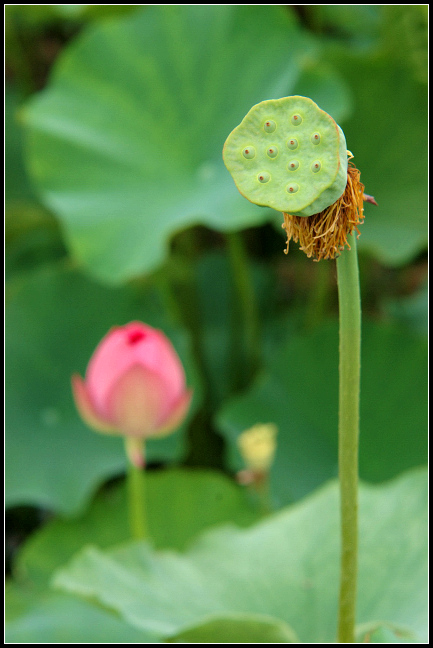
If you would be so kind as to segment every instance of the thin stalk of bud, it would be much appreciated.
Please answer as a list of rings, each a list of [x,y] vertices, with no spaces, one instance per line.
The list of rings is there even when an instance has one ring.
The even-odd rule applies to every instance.
[[[144,441],[125,437],[125,448],[128,459],[127,482],[128,511],[131,534],[132,538],[136,540],[142,540],[148,538],[145,502],[145,493],[144,450]]]

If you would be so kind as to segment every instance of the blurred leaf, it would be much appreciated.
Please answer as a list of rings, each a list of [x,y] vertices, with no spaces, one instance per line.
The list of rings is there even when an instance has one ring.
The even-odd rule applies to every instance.
[[[360,251],[369,251],[382,263],[388,265],[400,265],[410,261],[427,247],[427,190],[428,174],[427,147],[427,91],[425,86],[413,80],[413,75],[408,69],[386,55],[368,56],[356,56],[347,51],[336,50],[330,59],[346,81],[352,85],[355,109],[351,118],[341,124],[345,133],[348,148],[354,155],[354,162],[360,170],[366,193],[374,195],[378,205],[365,204],[365,222],[361,229],[359,244]]]
[[[68,13],[59,7],[65,7],[68,5],[57,5],[45,4],[43,5],[5,5],[5,10],[6,28],[10,26],[11,21],[17,21],[21,28],[33,28],[45,25],[50,24],[57,19],[66,17],[65,12],[70,17],[79,13],[84,5],[70,5],[71,9]]]
[[[285,623],[277,619],[257,614],[226,614],[216,616],[182,632],[174,638],[170,638],[167,642],[176,643],[244,643],[248,644],[269,643],[299,643],[293,630]]]
[[[239,433],[257,423],[275,422],[279,430],[276,460],[271,472],[271,486],[276,504],[281,505],[301,497],[337,473],[338,381],[338,325],[329,323],[302,335],[294,335],[284,347],[279,349],[250,390],[226,403],[218,415],[217,425],[230,443],[230,465],[237,470],[244,467],[237,449],[236,441]],[[410,467],[425,463],[427,459],[427,348],[425,339],[415,336],[404,329],[363,321],[361,388],[360,439],[360,474],[363,479],[374,481],[385,480]]]
[[[392,299],[385,299],[382,306],[385,313],[394,320],[402,323],[421,334],[424,334],[427,338],[429,327],[429,290],[428,283],[426,282],[415,293],[409,296]]]
[[[124,4],[112,5],[103,5],[96,4],[92,5],[81,5],[82,9],[79,17],[84,20],[103,19],[128,14],[140,9],[144,5],[128,5]],[[57,5],[63,8],[63,12],[66,13],[72,5]]]
[[[336,70],[328,64],[316,60],[312,60],[303,66],[303,72],[299,80],[295,85],[292,94],[297,94],[303,96],[309,97],[319,105],[321,109],[329,113],[338,123],[350,117],[353,111],[353,99],[351,90]]]
[[[14,292],[16,280],[33,271],[42,265],[58,262],[64,258],[66,254],[58,224],[50,213],[36,203],[13,201],[7,205],[5,212],[5,234],[6,248],[5,259],[7,286],[8,290]]]
[[[232,522],[243,526],[256,520],[258,516],[240,487],[227,477],[219,473],[204,470],[176,469],[177,470],[147,471],[145,478],[146,492],[145,496],[149,533],[153,543],[157,548],[173,548],[182,551],[198,533],[209,527],[225,522]],[[91,543],[106,548],[130,539],[127,501],[124,482],[103,490],[81,518],[69,520],[56,519],[46,525],[29,539],[19,553],[14,572],[19,578],[30,579],[35,583],[45,585],[53,571],[67,561],[84,546]]]
[[[5,238],[6,248],[5,261],[8,280],[42,263],[48,263],[56,260],[65,255],[65,250],[63,245],[59,227],[52,215],[40,205],[32,188],[24,165],[21,126],[16,118],[19,107],[19,99],[17,89],[7,85],[5,97]]]
[[[377,622],[365,624],[357,629],[356,643],[422,643],[412,632],[408,632],[407,629],[395,624]]]
[[[86,366],[96,346],[111,327],[137,319],[161,329],[171,338],[185,365],[189,384],[195,387],[196,403],[201,391],[195,376],[187,341],[182,332],[173,328],[167,317],[156,293],[149,287],[135,291],[132,287],[122,290],[104,288],[82,277],[76,272],[47,268],[23,282],[22,287],[9,303],[6,314],[6,458],[6,505],[33,504],[68,513],[75,513],[83,507],[93,491],[104,479],[125,469],[123,438],[97,434],[84,425],[75,409],[71,392],[70,379],[73,372],[84,374]],[[166,438],[148,442],[148,461],[180,459],[184,451],[183,434],[179,432]]]
[[[95,610],[84,603],[60,592],[52,593],[47,586],[54,570],[62,565],[86,544],[93,543],[104,549],[124,541],[130,538],[125,486],[123,482],[104,489],[81,518],[65,520],[59,518],[50,522],[29,538],[18,554],[14,570],[16,582],[9,585],[6,601],[7,623],[6,634],[9,641],[27,641],[50,642],[55,637],[64,642],[106,642],[111,633],[112,642],[120,631],[119,641],[137,643],[151,640],[146,634],[130,627],[120,619],[114,620],[112,615],[102,610]],[[157,547],[169,547],[181,550],[202,530],[223,522],[232,522],[242,525],[249,524],[258,518],[239,486],[222,474],[210,471],[178,470],[150,471],[146,473],[146,504],[150,536]],[[272,632],[273,628],[266,625],[263,631]]]
[[[327,38],[344,42],[346,48],[368,50],[377,45],[380,33],[381,15],[381,7],[376,5],[336,5],[318,4],[316,5],[304,5],[310,27]]]
[[[222,150],[225,139],[255,102],[291,93],[304,68],[309,89],[323,94],[323,78],[311,71],[318,57],[314,41],[301,32],[288,8],[264,5],[184,5],[180,6],[154,6],[125,19],[109,22],[87,30],[60,57],[48,89],[32,100],[24,114],[28,132],[28,155],[31,172],[45,201],[62,220],[71,252],[92,274],[108,282],[117,282],[155,268],[164,258],[169,238],[176,232],[197,223],[225,232],[270,221],[272,212],[251,204],[240,196],[222,162]],[[333,105],[337,110],[340,95],[342,112],[347,112],[347,102],[338,75],[324,71],[328,82],[328,98],[336,90]]]
[[[20,21],[20,26],[35,27],[44,27],[52,24],[56,22],[79,21],[83,21],[95,18],[103,18],[112,16],[121,15],[134,11],[137,5],[105,5],[65,4],[51,4],[49,5],[5,5],[6,11],[6,20],[16,19]]]
[[[6,205],[10,202],[16,200],[24,201],[25,200],[34,202],[36,198],[30,183],[24,163],[23,156],[22,125],[17,121],[17,115],[19,107],[19,92],[12,86],[7,84],[5,95],[5,197]]]
[[[103,609],[88,604],[62,592],[46,592],[36,595],[33,588],[18,588],[14,583],[6,588],[5,597],[5,605],[7,613],[5,636],[6,643],[55,643],[70,643],[74,644],[85,643],[159,643],[158,638],[147,632],[136,628]]]
[[[228,527],[206,533],[185,555],[165,552],[154,553],[145,543],[134,543],[106,553],[91,546],[82,552],[66,567],[57,573],[54,585],[69,592],[92,599],[116,611],[133,626],[149,630],[163,637],[170,637],[204,622],[209,615],[229,613],[269,615],[288,623],[304,643],[326,643],[335,641],[337,613],[339,560],[339,495],[337,483],[333,482],[300,503],[277,514],[248,530],[238,530]],[[388,484],[374,487],[362,485],[360,489],[360,549],[357,621],[362,624],[377,619],[398,624],[423,639],[427,632],[428,605],[427,572],[427,495],[425,470],[416,470]]]
[[[383,15],[382,28],[383,47],[389,57],[397,61],[411,72],[417,81],[427,84],[428,78],[428,60],[429,12],[428,5],[421,5],[410,4],[406,5],[382,5],[381,10]]]
[[[215,402],[218,403],[232,394],[238,374],[242,374],[244,380],[248,373],[247,366],[249,349],[246,343],[244,331],[249,322],[245,322],[245,315],[239,303],[240,299],[239,291],[235,285],[234,273],[229,254],[215,252],[204,254],[194,263],[193,275],[197,293],[197,311],[194,315],[200,329],[203,356],[208,380]],[[272,290],[276,281],[270,264],[250,260],[246,269],[246,281],[250,282],[255,301],[253,317],[260,319],[260,325],[264,325],[273,313],[274,306]]]

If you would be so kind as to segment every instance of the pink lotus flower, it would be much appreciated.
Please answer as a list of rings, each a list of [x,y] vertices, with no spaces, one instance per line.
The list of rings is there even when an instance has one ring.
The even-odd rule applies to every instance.
[[[162,332],[139,322],[133,322],[121,327],[113,327],[99,344],[89,362],[84,380],[78,375],[72,376],[72,389],[77,408],[84,421],[97,431],[125,436],[138,440],[169,434],[182,422],[188,410],[193,392],[186,388],[183,366],[171,343]]]

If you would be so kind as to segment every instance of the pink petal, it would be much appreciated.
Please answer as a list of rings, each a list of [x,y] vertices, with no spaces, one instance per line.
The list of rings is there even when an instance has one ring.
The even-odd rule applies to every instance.
[[[170,395],[167,391],[167,387],[161,377],[137,363],[129,369],[117,380],[110,393],[107,400],[111,420],[115,421],[117,427],[123,434],[141,438],[145,438],[153,435],[157,429],[159,420],[165,418],[170,410]]]
[[[193,390],[191,389],[184,392],[171,411],[168,418],[160,424],[160,426],[155,436],[164,436],[170,433],[178,427],[183,421],[187,413],[190,406],[193,394]]]
[[[97,409],[105,415],[103,416],[109,416],[107,405],[107,396],[120,376],[134,363],[134,357],[128,351],[125,344],[125,335],[122,327],[114,327],[108,333],[100,342],[94,352],[89,362],[86,373],[86,384]]]
[[[161,331],[151,328],[148,332],[147,337],[136,344],[137,359],[145,366],[149,369],[159,374],[164,380],[173,397],[177,399],[181,395],[185,388],[185,373],[181,362],[171,342]]]
[[[100,432],[106,432],[111,433],[116,432],[116,428],[109,422],[100,417],[94,407],[88,392],[86,384],[79,374],[74,374],[71,379],[72,390],[75,404],[80,415],[84,422],[94,429]]]

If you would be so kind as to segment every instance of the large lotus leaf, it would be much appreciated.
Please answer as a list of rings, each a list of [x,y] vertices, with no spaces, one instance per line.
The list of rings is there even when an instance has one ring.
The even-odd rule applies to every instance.
[[[40,595],[35,593],[34,587],[22,588],[12,583],[7,586],[5,593],[6,621],[5,638],[7,643],[66,643],[78,644],[99,643],[159,643],[158,638],[147,632],[134,627],[101,608],[90,606],[70,595],[59,592],[46,591]]]
[[[272,212],[249,204],[239,194],[221,159],[225,138],[257,101],[289,95],[305,61],[308,87],[314,90],[310,69],[315,50],[311,39],[303,35],[289,9],[270,5],[187,5],[183,6],[152,6],[127,17],[87,28],[60,56],[48,88],[32,100],[23,114],[27,127],[29,164],[34,180],[45,202],[58,214],[64,225],[67,241],[75,257],[93,274],[112,283],[155,268],[164,257],[170,235],[197,222],[225,232],[269,221]],[[327,87],[329,96],[341,96],[338,79],[332,74]]]
[[[326,323],[309,332],[292,335],[287,344],[278,350],[250,390],[226,403],[219,412],[217,422],[220,429],[229,441],[231,466],[236,469],[243,467],[236,445],[238,434],[256,423],[274,422],[279,428],[277,454],[271,473],[271,483],[274,499],[277,504],[290,502],[307,493],[325,480],[337,474],[338,350],[338,323]],[[378,481],[387,479],[410,467],[425,463],[427,459],[427,346],[425,337],[411,334],[408,329],[365,321],[363,327],[361,374],[360,446],[360,474],[365,480]]]
[[[218,472],[193,469],[150,470],[145,476],[145,492],[146,514],[150,538],[156,547],[183,550],[199,532],[212,526],[226,522],[231,522],[244,526],[258,519],[259,515],[241,488],[232,480]],[[105,488],[92,503],[88,511],[81,518],[53,520],[31,536],[19,552],[14,568],[14,573],[18,578],[31,579],[33,583],[45,585],[53,571],[68,560],[85,545],[91,543],[104,549],[130,539],[125,482]]]
[[[86,544],[93,543],[104,549],[130,539],[125,484],[121,482],[105,487],[82,517],[73,519],[54,519],[31,536],[20,550],[14,564],[14,580],[6,590],[7,641],[52,642],[54,637],[63,642],[106,642],[111,633],[111,641],[119,634],[119,641],[138,642],[149,641],[144,632],[133,628],[120,619],[116,619],[101,610],[96,610],[64,593],[50,591],[48,584],[54,570],[65,563]],[[149,471],[145,477],[146,505],[149,533],[155,546],[182,550],[202,530],[226,521],[244,526],[256,520],[258,515],[238,485],[221,473],[192,469]],[[264,620],[258,629],[269,637],[281,636],[285,628]],[[230,627],[232,632],[239,630],[232,623]]]
[[[77,413],[72,399],[70,379],[73,372],[84,374],[88,362],[97,344],[112,326],[140,320],[163,330],[173,342],[185,365],[189,384],[196,389],[196,403],[200,389],[195,377],[188,343],[182,331],[172,328],[156,293],[149,289],[108,289],[86,279],[75,271],[45,268],[25,281],[11,298],[6,311],[6,501],[8,505],[29,504],[39,505],[65,513],[76,513],[85,503],[99,483],[108,477],[125,470],[126,464],[123,441],[120,437],[98,434],[86,427]],[[163,439],[148,441],[148,461],[180,459],[184,451],[182,430]]]
[[[207,533],[184,555],[168,552],[155,553],[144,543],[131,544],[116,550],[105,552],[92,547],[86,548],[67,566],[58,572],[54,584],[65,590],[97,601],[115,611],[132,625],[167,637],[174,636],[193,626],[206,624],[210,617],[229,613],[266,615],[283,621],[293,628],[302,643],[328,643],[335,642],[339,576],[339,495],[337,482],[332,482],[301,502],[278,513],[249,529],[240,531],[227,526]],[[377,486],[360,485],[360,542],[357,623],[362,624],[378,621],[397,625],[425,640],[427,632],[428,604],[427,559],[427,487],[425,470],[415,470],[385,485]]]

